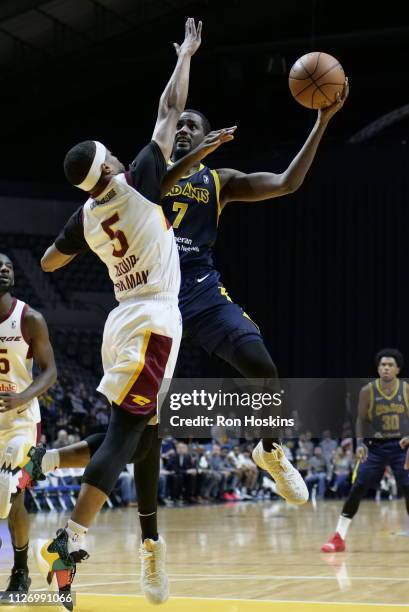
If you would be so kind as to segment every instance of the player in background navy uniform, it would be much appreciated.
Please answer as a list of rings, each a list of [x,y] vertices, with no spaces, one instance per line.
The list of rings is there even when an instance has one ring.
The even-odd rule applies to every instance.
[[[184,333],[211,354],[216,355],[229,363],[246,378],[269,379],[277,387],[278,375],[277,369],[264,344],[260,331],[239,305],[232,302],[220,280],[220,275],[213,265],[213,247],[216,240],[219,217],[225,206],[232,202],[257,202],[289,194],[299,189],[315,156],[319,143],[331,118],[342,108],[348,94],[348,82],[343,93],[332,106],[318,111],[317,120],[305,144],[286,170],[281,175],[265,172],[248,174],[228,168],[213,170],[194,162],[192,152],[210,130],[210,124],[203,114],[194,110],[186,110],[179,118],[171,162],[192,157],[192,163],[184,178],[178,181],[162,201],[165,214],[173,226],[180,256],[182,277],[179,304],[183,319]],[[285,457],[283,450],[277,443],[279,439],[269,438],[259,442],[253,452],[253,458],[258,466],[268,471],[276,481],[278,493],[291,503],[300,504],[307,502],[308,493],[305,483],[298,472]]]
[[[24,503],[24,489],[31,484],[29,476],[23,466],[28,463],[27,452],[30,447],[38,443],[41,425],[38,397],[53,385],[57,376],[53,352],[49,339],[47,325],[42,315],[11,295],[11,291],[14,285],[14,273],[12,261],[4,254],[0,254],[0,462],[0,518],[7,518],[14,554],[14,563],[6,591],[26,593],[31,583],[27,562],[29,539],[29,518]],[[32,374],[33,360],[40,368],[40,374],[34,378]]]
[[[405,470],[405,461],[409,430],[409,385],[398,378],[403,364],[402,354],[397,349],[383,349],[377,353],[375,360],[379,378],[370,382],[361,389],[359,397],[357,423],[357,448],[356,453],[359,466],[355,482],[343,507],[334,536],[321,547],[322,553],[344,552],[346,535],[352,520],[359,508],[360,503],[369,487],[377,488],[387,465],[392,468],[395,478],[406,503],[406,509],[409,515],[409,472]]]

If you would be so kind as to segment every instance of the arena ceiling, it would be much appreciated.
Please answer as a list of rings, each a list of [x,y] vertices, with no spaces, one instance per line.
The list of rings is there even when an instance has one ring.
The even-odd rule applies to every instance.
[[[204,20],[204,41],[192,70],[191,105],[200,105],[217,123],[242,121],[243,143],[254,134],[254,112],[265,121],[270,121],[273,107],[276,121],[269,134],[283,142],[293,139],[287,125],[305,124],[305,116],[289,97],[286,79],[291,64],[300,54],[317,49],[328,51],[340,58],[351,80],[351,99],[346,140],[372,121],[408,102],[405,92],[407,88],[406,57],[409,39],[409,27],[405,1],[389,0],[386,11],[384,2],[359,3],[351,0],[335,5],[324,0],[203,0],[1,0],[0,6],[0,106],[2,113],[2,137],[14,148],[18,142],[37,143],[40,137],[50,133],[65,143],[83,136],[85,131],[98,129],[101,122],[121,123],[123,116],[131,112],[141,125],[153,122],[157,98],[173,64],[172,42],[181,39],[185,16],[195,16]],[[122,143],[126,131],[119,126],[118,141]],[[285,122],[276,119],[287,108]],[[345,132],[342,122],[338,135]]]

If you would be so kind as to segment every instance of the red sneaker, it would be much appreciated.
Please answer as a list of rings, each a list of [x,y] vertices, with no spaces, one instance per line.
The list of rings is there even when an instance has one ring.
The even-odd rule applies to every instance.
[[[231,494],[226,492],[222,495],[222,499],[225,501],[234,501],[234,499]]]
[[[345,544],[345,540],[341,538],[341,537],[337,531],[334,536],[327,542],[321,547],[321,552],[328,553],[340,552],[344,552],[346,547]]]

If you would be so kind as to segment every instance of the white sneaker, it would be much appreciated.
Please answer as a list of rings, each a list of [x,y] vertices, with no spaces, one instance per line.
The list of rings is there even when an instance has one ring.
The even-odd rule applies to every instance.
[[[140,552],[142,565],[141,570],[141,586],[145,596],[150,603],[157,604],[163,603],[169,598],[169,588],[168,579],[165,570],[166,544],[163,538],[160,535],[158,540],[145,539],[140,548]]]
[[[266,452],[263,447],[261,440],[253,450],[252,457],[257,466],[267,471],[275,481],[277,486],[277,493],[285,499],[288,503],[296,505],[301,505],[307,502],[309,496],[307,487],[301,475],[287,459],[283,450],[278,444],[274,444],[274,450],[271,452]]]
[[[4,519],[7,518],[11,509],[12,501],[12,495],[17,492],[17,489],[22,472],[18,470],[13,474],[12,470],[3,466],[3,469],[0,469],[0,519]]]

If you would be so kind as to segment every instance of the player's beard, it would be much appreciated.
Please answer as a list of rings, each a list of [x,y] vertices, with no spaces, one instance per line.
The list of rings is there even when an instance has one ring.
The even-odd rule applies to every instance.
[[[173,162],[177,162],[189,153],[191,152],[192,148],[191,146],[189,149],[179,148],[176,145],[173,150],[171,158]]]

